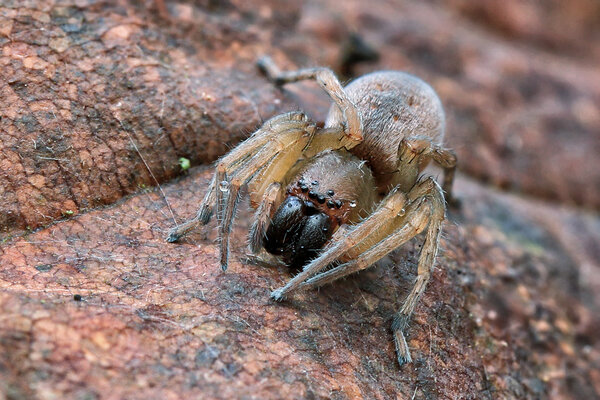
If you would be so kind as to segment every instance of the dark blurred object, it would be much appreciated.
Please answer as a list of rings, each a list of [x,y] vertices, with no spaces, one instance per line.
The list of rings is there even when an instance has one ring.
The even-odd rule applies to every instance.
[[[354,74],[354,69],[355,65],[364,62],[373,62],[379,60],[379,54],[373,47],[366,43],[362,37],[357,33],[351,33],[345,42],[341,47],[340,66],[340,79],[349,78]]]

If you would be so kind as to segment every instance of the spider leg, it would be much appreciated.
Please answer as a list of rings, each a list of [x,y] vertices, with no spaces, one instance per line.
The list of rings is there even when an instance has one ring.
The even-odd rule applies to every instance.
[[[303,80],[315,80],[337,105],[343,115],[345,123],[344,129],[347,136],[353,141],[355,146],[363,140],[361,119],[355,106],[350,100],[346,94],[341,84],[335,75],[330,69],[322,67],[301,69],[294,71],[281,71],[270,57],[262,57],[258,62],[258,66],[267,76],[270,80],[279,85],[296,82]]]
[[[407,206],[403,225],[371,248],[359,255],[354,259],[322,273],[316,275],[302,283],[301,288],[308,289],[321,286],[367,268],[423,231],[427,226],[429,219],[430,209],[431,205],[429,200],[425,198],[421,198]]]
[[[255,214],[254,221],[251,227],[249,235],[249,249],[253,254],[257,254],[260,250],[262,246],[262,242],[269,224],[270,219],[276,205],[280,199],[282,192],[282,185],[278,182],[274,182],[269,185]]]
[[[223,193],[225,190],[227,194],[225,201],[225,206],[222,212],[216,212],[220,220],[219,228],[221,267],[225,271],[227,267],[229,236],[231,231],[231,227],[239,200],[239,191],[242,186],[247,183],[254,174],[269,161],[274,158],[266,149],[262,149],[253,159],[241,168],[231,173],[230,181],[226,181],[227,177],[224,173],[222,182],[227,183],[219,190]],[[217,203],[217,209],[219,209],[219,203]]]
[[[361,254],[355,254],[349,261],[330,270],[316,275],[300,284],[299,288],[304,289],[323,285],[368,267],[427,228],[426,238],[419,258],[417,279],[411,291],[406,298],[402,306],[395,316],[392,326],[399,365],[412,361],[404,334],[417,303],[425,288],[430,278],[436,256],[441,228],[445,212],[444,199],[441,189],[433,179],[429,178],[418,183],[408,195],[409,204],[406,208],[406,213],[403,218],[404,224],[399,228],[379,241]]]
[[[315,259],[305,266],[303,270],[293,278],[283,287],[271,293],[271,297],[276,300],[281,300],[289,293],[297,289],[305,280],[318,273],[346,253],[352,250],[358,252],[362,251],[365,247],[363,242],[368,238],[372,240],[388,233],[390,228],[394,226],[395,217],[403,215],[403,210],[406,200],[405,195],[400,191],[393,191],[383,200],[378,208],[366,219],[351,229],[344,238],[328,247]]]
[[[431,200],[430,219],[425,239],[420,255],[418,263],[418,274],[414,285],[411,291],[406,298],[402,306],[395,316],[392,325],[398,358],[399,365],[412,361],[408,347],[404,335],[411,317],[418,301],[425,289],[433,270],[439,244],[439,240],[443,221],[445,217],[445,205],[442,190],[434,180],[430,178],[416,189],[427,189],[425,196]]]
[[[410,189],[405,186],[414,181],[427,163],[431,159],[443,168],[444,172],[444,181],[442,186],[447,202],[451,205],[454,200],[452,196],[452,188],[457,162],[457,158],[453,151],[433,143],[427,138],[416,138],[414,139],[403,139],[400,144],[398,152],[398,172],[399,170],[398,182],[403,190]]]
[[[396,174],[394,183],[403,191],[407,193],[411,190],[417,180],[422,168],[422,155],[430,146],[430,141],[426,139],[405,139],[407,138],[401,140],[398,150],[398,161]]]
[[[213,178],[205,195],[198,211],[194,218],[190,219],[179,225],[171,229],[168,234],[166,241],[171,243],[175,242],[179,239],[200,226],[205,225],[210,221],[215,201],[216,201],[216,177],[213,176]]]
[[[291,132],[312,133],[314,130],[314,124],[301,112],[291,112],[274,117],[266,123],[254,134],[249,138],[241,143],[234,149],[219,160],[216,167],[215,177],[216,181],[219,185],[223,182],[227,182],[227,176],[246,162],[252,162],[252,158],[260,151],[266,148],[274,149],[274,146],[279,146],[278,151],[291,144],[289,141],[296,135],[290,136],[285,134]],[[217,217],[222,219],[222,207],[224,203],[223,198],[226,191],[220,190],[216,190],[216,201]]]
[[[223,175],[238,168],[254,155],[269,142],[286,130],[293,129],[303,130],[308,128],[310,122],[304,114],[300,112],[292,112],[276,116],[269,120],[256,132],[226,155],[219,160],[216,173],[211,182],[198,211],[195,217],[171,229],[169,232],[166,240],[169,242],[175,242],[187,234],[200,226],[205,225],[211,220],[215,206],[219,209],[219,204],[223,204],[223,193],[218,187],[223,180]]]
[[[444,169],[444,181],[442,186],[446,199],[449,204],[453,204],[456,200],[452,194],[452,189],[457,163],[457,158],[455,154],[452,150],[444,148],[438,145],[433,145],[431,148],[431,158]]]
[[[239,189],[253,179],[253,190],[257,191],[258,196],[262,195],[272,182],[281,182],[288,171],[300,157],[304,148],[309,142],[312,135],[312,130],[290,129],[281,133],[268,143],[255,155],[239,168],[231,172],[227,182],[228,174],[221,174],[220,163],[216,173],[217,179],[222,176],[227,185],[227,190],[222,192],[227,195],[219,227],[221,266],[223,270],[227,269],[229,237],[239,198]],[[217,208],[219,208],[219,203],[217,198]],[[219,210],[216,215],[220,216]]]

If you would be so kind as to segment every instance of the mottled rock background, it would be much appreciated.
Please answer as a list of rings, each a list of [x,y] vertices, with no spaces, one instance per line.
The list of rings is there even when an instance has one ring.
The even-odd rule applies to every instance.
[[[600,399],[600,160],[600,3],[594,0],[373,1],[184,1],[4,0],[0,8],[0,398],[81,399],[259,398],[572,399]],[[207,165],[274,114],[299,107],[321,121],[329,102],[311,83],[275,88],[258,73],[253,62],[268,53],[285,68],[328,64],[346,80],[375,69],[403,69],[425,78],[439,92],[448,113],[448,145],[456,149],[460,162],[456,192],[463,206],[449,212],[437,270],[411,325],[409,340],[415,362],[400,369],[396,364],[390,328],[392,315],[411,286],[420,247],[415,241],[368,271],[317,291],[302,293],[279,305],[270,301],[267,294],[290,278],[288,270],[249,265],[243,260],[250,212],[241,212],[234,234],[232,263],[227,274],[219,271],[212,227],[175,245],[163,242],[166,230],[194,213],[212,171]],[[183,173],[178,158],[187,157],[195,167]],[[362,47],[379,56],[365,62]]]

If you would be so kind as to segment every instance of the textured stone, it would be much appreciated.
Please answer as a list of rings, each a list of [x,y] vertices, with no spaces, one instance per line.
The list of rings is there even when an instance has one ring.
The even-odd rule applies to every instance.
[[[135,196],[109,208],[92,211],[3,245],[0,251],[0,315],[4,316],[0,329],[0,372],[5,390],[17,397],[71,398],[87,394],[104,398],[188,398],[202,395],[206,398],[406,398],[418,393],[416,398],[577,398],[598,396],[592,384],[600,358],[596,331],[600,323],[596,310],[600,305],[597,257],[594,246],[600,239],[600,221],[585,214],[554,208],[494,192],[462,177],[456,186],[466,206],[448,216],[437,268],[408,333],[415,363],[398,368],[390,328],[392,316],[411,286],[420,247],[418,241],[403,247],[389,259],[360,274],[315,291],[296,294],[287,302],[273,303],[268,293],[291,277],[287,269],[253,266],[243,262],[250,213],[242,212],[234,229],[230,267],[224,274],[218,266],[218,250],[214,242],[213,222],[206,231],[193,234],[178,244],[164,243],[164,236],[174,222],[159,190]],[[211,172],[194,167],[188,177],[162,188],[178,217],[193,215]],[[583,232],[586,241],[570,242]]]
[[[53,1],[5,1],[0,8],[0,197],[0,266],[0,398],[129,398],[262,398],[353,398],[589,399],[599,397],[600,221],[596,214],[572,208],[573,204],[597,209],[600,204],[598,153],[600,81],[598,74],[597,8],[587,0],[531,2],[392,2],[301,2]],[[230,268],[225,274],[219,270],[214,224],[174,245],[163,242],[167,229],[195,213],[212,170],[193,166],[178,180],[180,156],[197,164],[214,160],[272,114],[300,107],[318,119],[324,118],[329,102],[313,84],[298,84],[276,89],[257,73],[253,62],[259,54],[269,53],[285,68],[327,64],[347,78],[378,68],[406,69],[428,80],[443,97],[449,121],[447,142],[458,151],[461,171],[455,190],[463,207],[449,211],[435,273],[414,317],[408,337],[415,363],[397,367],[390,329],[392,315],[410,289],[421,244],[416,240],[370,269],[317,291],[298,293],[282,304],[269,301],[268,294],[292,276],[286,269],[248,265],[244,259],[250,212],[241,212],[233,232]],[[377,62],[361,63],[355,47],[359,41],[380,53]],[[577,41],[581,32],[590,40],[589,50]],[[553,29],[563,23],[574,29]]]

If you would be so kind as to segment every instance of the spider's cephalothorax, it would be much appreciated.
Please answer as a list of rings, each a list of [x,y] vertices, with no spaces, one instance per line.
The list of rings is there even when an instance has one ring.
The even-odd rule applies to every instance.
[[[299,269],[316,256],[338,227],[345,224],[357,222],[360,216],[365,217],[373,207],[375,201],[374,180],[369,167],[355,156],[345,151],[324,151],[306,164],[287,187],[285,199],[274,214],[263,241],[265,250],[272,254],[282,256],[284,262],[294,269]]]
[[[421,173],[431,159],[444,168],[444,190],[449,197],[456,161],[454,154],[442,146],[444,131],[444,115],[441,103],[433,89],[423,81],[409,74],[393,71],[376,72],[360,77],[344,89],[329,68],[315,68],[282,73],[269,58],[262,58],[258,64],[275,83],[283,84],[304,79],[315,79],[334,101],[323,129],[300,112],[292,112],[273,117],[248,139],[219,160],[215,174],[196,217],[172,229],[167,240],[174,242],[197,226],[207,224],[215,210],[218,217],[222,268],[227,269],[229,236],[239,198],[240,188],[247,183],[251,205],[257,209],[249,237],[249,249],[256,255],[265,250],[295,269],[303,268],[288,284],[272,293],[274,299],[281,300],[292,291],[320,286],[366,268],[423,231],[425,238],[418,264],[418,275],[414,286],[396,315],[392,325],[399,363],[411,362],[411,357],[404,335],[411,315],[429,279],[434,263],[445,212],[445,203],[442,188],[431,178],[420,178]]]

